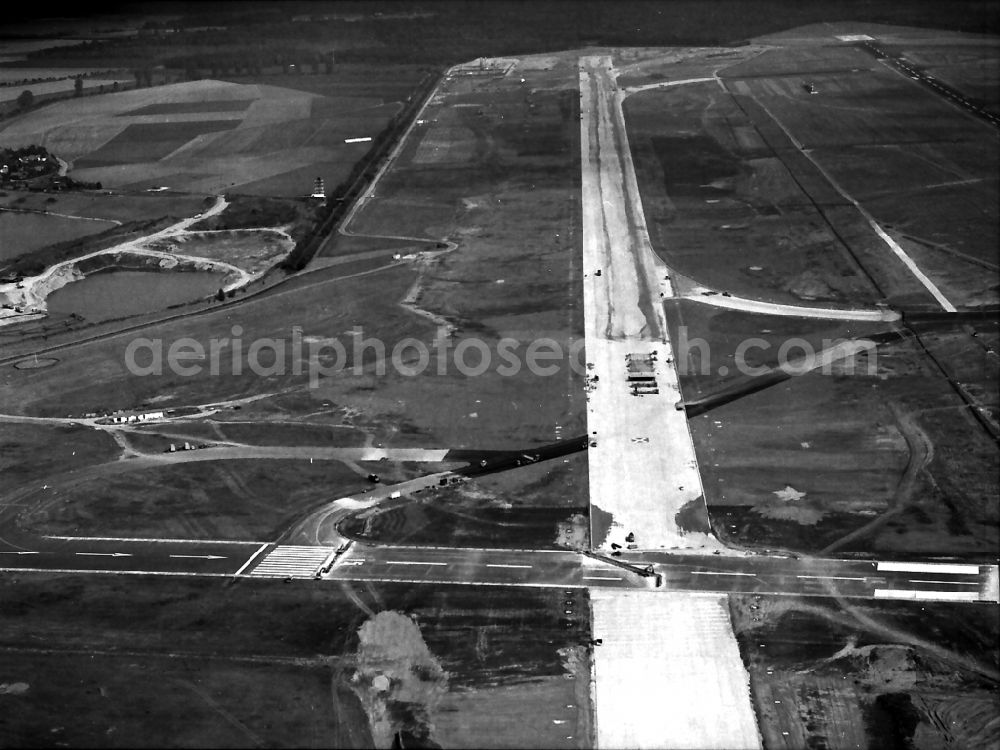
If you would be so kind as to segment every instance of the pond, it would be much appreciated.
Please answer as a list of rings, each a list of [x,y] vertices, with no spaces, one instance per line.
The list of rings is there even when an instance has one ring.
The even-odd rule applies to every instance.
[[[47,306],[50,313],[77,314],[92,323],[162,310],[171,305],[194,301],[216,292],[222,284],[222,277],[218,274],[200,271],[183,272],[143,271],[128,270],[96,273],[58,289],[47,297]]]

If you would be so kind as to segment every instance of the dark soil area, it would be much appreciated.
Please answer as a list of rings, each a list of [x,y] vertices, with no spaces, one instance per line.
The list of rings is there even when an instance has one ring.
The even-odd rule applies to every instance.
[[[0,744],[22,746],[74,745],[123,747],[176,745],[180,737],[196,746],[243,746],[370,747],[375,726],[365,712],[372,695],[366,688],[374,669],[406,679],[410,707],[428,718],[460,708],[478,713],[505,712],[548,744],[553,715],[565,715],[573,724],[591,708],[575,699],[573,673],[564,654],[590,639],[586,593],[579,591],[367,584],[362,585],[244,579],[234,584],[211,579],[45,576],[29,574],[0,579],[0,649],[5,655],[4,693],[0,693]],[[429,737],[448,747],[455,725],[445,718]],[[392,726],[411,727],[414,719],[389,711]],[[362,632],[383,651],[380,660],[359,640]],[[549,681],[561,688],[541,694],[533,686]],[[495,746],[499,738],[483,737],[482,746]],[[496,689],[507,684],[516,690],[511,696]],[[412,665],[421,672],[404,678]]]
[[[853,602],[847,611],[827,599],[793,597],[731,596],[731,610],[743,660],[751,674],[751,687],[766,747],[781,748],[864,746],[902,748],[933,746],[935,742],[968,747],[998,747],[1000,739],[994,717],[1000,682],[1000,654],[996,647],[1000,626],[996,606],[923,602]]]

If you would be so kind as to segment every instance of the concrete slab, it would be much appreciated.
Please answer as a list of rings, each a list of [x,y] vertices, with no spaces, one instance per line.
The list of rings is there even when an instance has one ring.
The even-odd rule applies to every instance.
[[[594,637],[603,640],[594,650],[595,728],[598,748],[655,748],[694,750],[699,748],[756,749],[762,747],[750,696],[749,677],[740,658],[724,595],[605,590],[591,591]]]

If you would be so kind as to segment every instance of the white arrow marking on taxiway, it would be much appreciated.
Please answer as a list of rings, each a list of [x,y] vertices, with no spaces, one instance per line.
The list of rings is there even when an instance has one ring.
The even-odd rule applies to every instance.
[[[112,553],[82,552],[77,552],[76,555],[95,556],[111,556],[115,557],[124,556],[132,556],[132,553],[120,553],[116,552]]]

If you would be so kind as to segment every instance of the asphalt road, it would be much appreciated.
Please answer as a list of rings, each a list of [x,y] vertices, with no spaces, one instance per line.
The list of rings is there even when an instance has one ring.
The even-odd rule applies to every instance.
[[[272,566],[268,577],[313,578],[324,562],[332,563],[321,577],[327,580],[367,580],[393,582],[547,587],[640,588],[661,592],[689,591],[827,596],[834,595],[855,598],[921,598],[910,593],[923,592],[924,598],[974,600],[990,597],[986,591],[991,566],[954,563],[909,563],[745,555],[687,555],[664,552],[623,553],[620,557],[599,559],[576,551],[376,546],[349,543],[342,547],[278,545],[255,541],[208,541],[62,537],[41,537],[31,550],[5,543],[0,550],[0,572],[33,571],[145,575],[254,576],[256,567],[287,550],[312,552],[303,559],[292,555],[286,567]],[[651,576],[635,572],[651,566]]]

